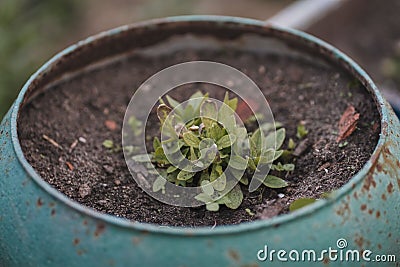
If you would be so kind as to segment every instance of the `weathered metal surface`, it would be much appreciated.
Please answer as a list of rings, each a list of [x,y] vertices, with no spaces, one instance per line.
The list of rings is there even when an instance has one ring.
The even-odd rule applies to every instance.
[[[303,250],[308,249],[322,250],[330,247],[337,249],[336,242],[340,237],[347,240],[349,249],[370,250],[375,254],[395,254],[400,261],[400,161],[400,123],[365,72],[339,51],[317,39],[297,31],[266,27],[263,22],[245,19],[218,17],[199,17],[195,16],[165,19],[133,26],[140,30],[155,29],[161,25],[191,24],[234,28],[245,31],[249,29],[268,32],[278,38],[308,46],[341,65],[358,78],[371,92],[381,112],[381,134],[378,145],[372,156],[359,173],[327,200],[323,200],[294,213],[276,217],[272,219],[233,226],[211,228],[170,228],[131,222],[112,216],[98,213],[69,199],[42,180],[24,158],[17,136],[17,118],[20,107],[26,96],[44,73],[55,72],[65,59],[78,51],[84,51],[94,43],[111,42],[115,36],[129,32],[129,27],[120,28],[87,40],[69,48],[44,65],[25,85],[14,105],[5,117],[0,127],[0,266],[236,266],[282,266],[279,260],[262,262],[257,259],[257,252],[267,245],[269,249]],[[324,256],[323,263],[330,266],[377,266],[374,262],[351,263],[331,260]],[[301,262],[305,266],[320,266],[321,262]],[[396,266],[393,262],[379,264],[379,266]]]

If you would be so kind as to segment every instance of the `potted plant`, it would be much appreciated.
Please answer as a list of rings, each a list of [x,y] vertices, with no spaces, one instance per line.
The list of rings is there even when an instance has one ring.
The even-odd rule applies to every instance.
[[[374,254],[394,255],[398,253],[399,223],[396,211],[399,207],[399,121],[365,72],[338,50],[315,38],[300,32],[268,26],[259,21],[235,18],[194,16],[163,19],[120,28],[96,36],[67,49],[45,64],[27,83],[1,125],[0,167],[4,174],[0,180],[2,200],[0,222],[2,263],[8,266],[100,265],[183,266],[189,265],[242,266],[260,266],[265,260],[270,265],[281,266],[276,253],[281,250],[279,258],[289,258],[289,251],[297,251],[299,261],[305,249],[316,250],[315,262],[346,266],[348,262],[321,251],[332,248],[345,255],[349,249],[358,251],[366,265]],[[146,121],[140,118],[141,102],[133,114],[127,113],[124,124],[134,136],[144,134],[144,146],[149,149],[157,168],[170,173],[171,180],[199,184],[203,194],[196,199],[207,203],[207,207],[189,208],[166,205],[148,196],[131,177],[122,155],[136,150],[135,137],[122,145],[121,131],[123,116],[133,91],[152,75],[169,66],[193,60],[211,60],[236,67],[254,80],[268,100],[275,117],[283,125],[273,134],[274,156],[270,163],[279,186],[270,186],[251,192],[244,186],[236,189],[234,197],[203,200],[219,189],[218,185],[210,187],[211,178],[200,180],[200,173],[188,178],[164,158],[165,148],[153,138],[161,135],[158,120],[166,122],[173,104],[177,106],[198,91],[202,92],[199,108],[200,121],[184,121],[177,134],[188,159],[195,161],[201,159],[200,142],[208,138],[215,140],[215,156],[233,158],[233,139],[220,124],[207,120],[222,109],[203,97],[207,93],[238,113],[249,129],[248,136],[254,144],[269,137],[259,135],[261,125],[255,124],[249,109],[253,104],[244,97],[235,97],[216,85],[198,83],[178,87],[154,107]],[[297,211],[289,212],[289,206],[294,200],[311,197],[322,199]],[[138,180],[146,182],[150,171],[141,165],[131,168],[129,159],[128,166]],[[155,180],[148,184],[152,191],[168,194],[163,182]],[[227,167],[222,163],[201,171],[209,176]],[[254,173],[258,167],[247,161],[242,171]],[[251,156],[260,161],[261,150]],[[237,84],[233,81],[224,81],[228,87]],[[289,261],[296,261],[297,254],[293,252]],[[334,189],[325,199],[319,196]],[[210,134],[217,128],[221,136]],[[275,157],[281,146],[285,150]],[[155,90],[150,85],[145,91]]]

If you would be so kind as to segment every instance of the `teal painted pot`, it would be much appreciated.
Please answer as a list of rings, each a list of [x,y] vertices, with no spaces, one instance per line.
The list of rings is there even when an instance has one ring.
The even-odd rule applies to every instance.
[[[386,259],[393,261],[379,264],[379,266],[396,266],[391,255],[395,255],[400,262],[400,161],[400,123],[367,74],[349,58],[333,47],[313,37],[298,31],[267,26],[261,21],[237,18],[193,16],[170,18],[121,27],[87,39],[63,51],[48,62],[29,79],[0,126],[0,266],[11,266],[282,266],[277,253],[273,254],[273,260],[265,257],[273,250],[286,250],[288,254],[279,256],[292,261],[288,256],[290,251],[296,250],[301,253],[298,265],[307,266],[326,264],[330,266],[376,266],[375,254],[389,255]],[[363,84],[375,102],[381,116],[381,131],[378,144],[370,159],[358,173],[329,199],[319,201],[296,212],[266,220],[232,226],[188,228],[169,228],[129,221],[100,213],[74,202],[42,180],[26,160],[22,152],[17,133],[19,111],[26,101],[48,85],[105,58],[121,55],[133,49],[146,47],[165,40],[173,34],[184,35],[188,33],[228,39],[232,39],[246,33],[268,39],[272,48],[279,43],[309,51],[315,56],[339,65]],[[358,262],[345,262],[346,249],[357,250],[363,258]],[[301,261],[301,254],[307,255],[312,248],[318,254],[315,262]],[[328,250],[338,250],[338,258],[329,257]]]

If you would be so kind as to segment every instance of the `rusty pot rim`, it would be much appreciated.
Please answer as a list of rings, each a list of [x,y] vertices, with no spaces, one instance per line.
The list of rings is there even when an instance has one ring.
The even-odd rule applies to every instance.
[[[298,219],[309,216],[318,210],[328,206],[347,194],[366,177],[371,168],[377,161],[381,150],[387,138],[387,131],[389,114],[383,98],[376,86],[366,72],[350,58],[333,46],[313,36],[298,30],[276,26],[263,21],[238,17],[193,15],[155,19],[123,26],[109,30],[87,38],[65,49],[54,56],[35,72],[24,85],[15,102],[11,114],[11,136],[15,152],[20,163],[27,173],[36,183],[40,187],[54,198],[60,201],[70,208],[78,212],[117,227],[121,227],[136,231],[144,231],[159,234],[188,235],[192,236],[230,234],[257,230],[261,228],[272,227],[292,222]],[[342,64],[343,68],[354,76],[367,88],[374,99],[381,118],[381,130],[379,140],[370,158],[358,173],[351,178],[346,184],[337,190],[331,198],[317,202],[292,213],[276,216],[267,220],[261,220],[235,225],[218,226],[211,230],[210,227],[203,226],[194,228],[180,227],[162,227],[158,225],[132,221],[96,211],[69,198],[46,182],[41,177],[28,162],[25,157],[18,139],[17,126],[18,115],[28,88],[38,77],[52,67],[60,58],[94,42],[135,28],[148,28],[167,23],[186,23],[188,22],[201,22],[214,23],[220,25],[231,24],[265,28],[274,30],[282,39],[290,37],[304,45],[326,51],[332,62],[338,62]]]

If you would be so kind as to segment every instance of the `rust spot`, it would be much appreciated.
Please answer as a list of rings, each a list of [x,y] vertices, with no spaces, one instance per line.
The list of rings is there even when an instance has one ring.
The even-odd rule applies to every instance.
[[[383,195],[381,196],[382,200],[386,201],[387,199],[385,194],[381,194]]]
[[[383,151],[389,155],[393,155],[392,154],[387,145],[383,147]],[[391,143],[387,143],[388,145],[392,144],[392,141]]]
[[[88,224],[87,220],[84,220],[83,223],[83,225],[88,225]]]
[[[369,209],[368,212],[371,216],[373,214],[373,210],[371,209]]]
[[[105,231],[105,227],[106,227],[104,223],[100,222],[101,223],[97,223],[95,232],[94,233],[95,236],[97,237]]]
[[[378,249],[381,250],[382,249],[382,245],[380,244],[378,244]]]
[[[356,199],[358,199],[358,195],[356,190],[353,194],[353,197]]]
[[[366,210],[367,207],[366,204],[362,204],[361,207],[362,212],[363,211]]]
[[[229,248],[228,253],[229,257],[233,259],[234,261],[238,262],[240,261],[240,257],[237,251],[230,249]]]
[[[355,243],[357,244],[359,248],[362,248],[364,243],[364,240],[362,236],[357,235],[355,239]]]
[[[380,211],[377,211],[376,214],[376,218],[379,218],[381,214],[380,215]]]
[[[400,190],[400,177],[399,179],[398,177],[397,182],[397,183]]]
[[[241,267],[258,267],[260,266],[256,263],[248,263],[250,264],[245,264],[239,266]]]
[[[73,240],[73,243],[75,246],[79,244],[80,243],[80,239],[76,238]]]
[[[54,216],[56,213],[55,209],[52,209],[51,212],[51,216]]]
[[[393,193],[393,184],[390,182],[387,187],[387,190],[389,194]]]
[[[77,249],[77,254],[80,256],[85,253],[86,253],[86,250],[82,249],[78,250]]]
[[[324,257],[323,262],[323,264],[328,265],[329,265],[330,260],[329,259],[328,257]]]
[[[342,217],[343,217],[343,221],[342,223],[350,217],[351,212],[349,204],[350,203],[344,202],[342,207],[340,207],[337,211],[336,209],[336,214],[337,214]]]
[[[48,207],[54,207],[55,205],[55,203],[54,202],[50,202],[48,205],[50,206]]]
[[[372,184],[375,188],[376,185],[376,182],[374,180],[372,175],[370,173],[366,178],[364,184],[363,183],[363,188],[368,191],[369,191]]]
[[[37,202],[37,206],[40,207],[44,204],[43,203],[41,199],[42,198],[38,198]]]
[[[376,170],[377,168],[378,172],[382,172],[383,170],[383,168],[381,164],[379,163],[376,164]]]

